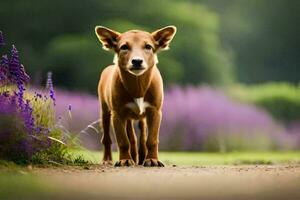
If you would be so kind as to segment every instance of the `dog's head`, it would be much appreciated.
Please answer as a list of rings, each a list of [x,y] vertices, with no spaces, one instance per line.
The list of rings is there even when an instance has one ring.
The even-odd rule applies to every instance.
[[[143,31],[135,30],[128,31],[124,33],[120,33],[107,28],[98,25],[95,29],[96,34],[103,46],[104,50],[112,50],[116,53],[114,61],[119,67],[128,72],[132,74],[137,76],[141,75],[150,68],[151,68],[158,62],[157,58],[157,54],[159,50],[164,50],[168,49],[169,44],[173,38],[176,32],[176,26],[168,26],[164,28],[158,30],[151,33]]]

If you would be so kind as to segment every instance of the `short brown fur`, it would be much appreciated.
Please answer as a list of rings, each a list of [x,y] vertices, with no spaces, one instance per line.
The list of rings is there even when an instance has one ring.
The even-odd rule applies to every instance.
[[[176,27],[169,26],[151,33],[135,30],[129,31],[122,34],[104,27],[98,26],[95,29],[96,33],[105,50],[112,50],[115,52],[117,59],[116,63],[105,68],[101,74],[98,86],[98,92],[101,110],[103,132],[102,142],[104,146],[103,164],[112,163],[111,139],[109,134],[110,124],[112,124],[117,140],[119,151],[119,161],[114,165],[119,166],[130,166],[136,164],[142,164],[145,166],[164,166],[158,159],[159,128],[162,116],[161,110],[163,102],[163,83],[161,75],[156,65],[157,61],[156,55],[159,50],[167,49],[169,44],[176,32]],[[138,126],[141,132],[139,144],[139,149],[136,135],[134,129],[134,121],[138,121]],[[142,63],[138,66],[134,61],[138,61]]]

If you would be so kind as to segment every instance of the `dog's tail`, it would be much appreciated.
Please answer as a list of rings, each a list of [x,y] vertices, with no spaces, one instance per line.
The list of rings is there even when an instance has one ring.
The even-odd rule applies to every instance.
[[[98,134],[102,132],[100,124],[101,120],[102,119],[99,119],[95,121],[86,126],[83,130],[80,131],[81,134],[88,134],[88,135],[92,133]]]

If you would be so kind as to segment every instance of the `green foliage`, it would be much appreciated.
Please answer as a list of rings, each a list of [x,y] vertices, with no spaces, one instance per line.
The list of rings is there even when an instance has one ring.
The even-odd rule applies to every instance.
[[[95,86],[99,77],[100,72],[106,64],[110,64],[110,60],[106,53],[99,48],[100,44],[95,38],[78,35],[64,35],[56,38],[49,43],[46,54],[46,61],[47,65],[46,70],[52,70],[55,74],[54,78],[59,85],[70,88],[83,89],[89,89],[92,91],[96,91]],[[99,65],[104,62],[103,66]]]
[[[112,54],[108,52],[103,52],[94,34],[94,26],[99,25],[104,25],[122,32],[134,28],[152,31],[160,27],[172,24],[178,26],[178,33],[171,45],[171,51],[165,53],[160,56],[161,61],[159,65],[167,83],[177,82],[182,83],[212,83],[222,84],[230,82],[237,76],[238,80],[245,82],[280,81],[290,81],[295,83],[299,81],[299,67],[298,43],[299,34],[295,29],[298,13],[298,1],[269,0],[251,1],[245,1],[229,0],[225,1],[213,0],[163,0],[155,0],[151,1],[141,0],[115,0],[105,1],[91,0],[84,3],[78,0],[52,1],[48,0],[37,2],[33,0],[27,0],[26,3],[17,1],[2,0],[0,12],[1,29],[6,33],[6,39],[13,38],[22,51],[21,57],[30,74],[34,77],[49,69],[54,72],[57,83],[68,88],[76,88],[94,90],[99,74],[103,67],[112,62]],[[60,38],[72,37],[76,39],[88,41],[89,45],[81,49],[80,42],[73,48],[69,47],[55,52],[59,41],[63,46],[74,42],[58,40]],[[233,61],[237,67],[233,70]],[[39,78],[33,78],[37,83]]]
[[[299,30],[294,29],[299,17],[299,1],[269,0],[254,0],[250,1],[230,0],[223,1],[215,0],[201,0],[201,2],[207,5],[219,14],[221,21],[221,34],[225,46],[234,50],[236,65],[236,70],[238,78],[241,82],[256,83],[267,81],[286,81],[296,83],[300,80],[299,66],[300,62],[299,49]],[[193,0],[193,2],[200,2],[197,0]]]
[[[112,63],[113,53],[103,51],[99,42],[94,33],[94,26],[99,25],[104,25],[121,32],[131,29],[142,29],[150,32],[167,25],[176,25],[179,31],[170,46],[172,50],[162,53],[159,57],[159,62],[158,66],[161,70],[164,80],[167,84],[176,82],[185,83],[202,83],[223,84],[232,82],[234,78],[231,52],[225,51],[222,46],[219,31],[219,17],[208,8],[198,3],[193,4],[182,0],[156,0],[152,1],[128,0],[121,1],[117,0],[105,1],[98,1],[94,0],[83,3],[77,0],[73,1],[69,0],[56,2],[50,1],[37,2],[32,0],[28,0],[26,4],[6,0],[1,4],[0,16],[4,31],[9,37],[13,37],[23,53],[21,56],[29,72],[33,77],[50,70],[55,74],[54,79],[57,84],[68,88],[95,91],[100,72],[106,66]],[[22,20],[22,24],[17,23]]]
[[[285,121],[292,121],[300,119],[300,85],[294,85],[286,83],[268,83],[266,84],[262,84],[249,86],[243,85],[236,85],[228,90],[229,94],[238,99],[246,102],[253,103],[265,109],[269,112],[276,118]]]

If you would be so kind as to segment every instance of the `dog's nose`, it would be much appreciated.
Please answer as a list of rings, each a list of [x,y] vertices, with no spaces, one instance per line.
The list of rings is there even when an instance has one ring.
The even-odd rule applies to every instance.
[[[143,60],[141,59],[132,59],[132,61],[131,61],[134,68],[141,68],[142,66]]]

